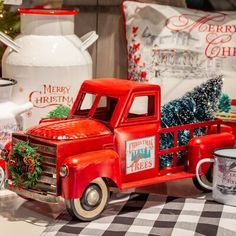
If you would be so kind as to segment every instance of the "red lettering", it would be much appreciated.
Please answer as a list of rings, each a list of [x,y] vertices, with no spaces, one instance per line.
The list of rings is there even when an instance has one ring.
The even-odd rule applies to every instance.
[[[142,171],[140,170],[150,169],[152,166],[153,165],[151,160],[147,160],[149,161],[144,161],[136,163],[135,164],[131,166],[131,173],[133,172]]]
[[[140,167],[139,167],[141,170],[145,168],[145,164],[146,163],[142,162],[140,163]]]
[[[222,47],[222,56],[230,56],[231,48],[229,47]]]
[[[223,27],[222,25],[221,25],[217,25],[216,33],[217,32],[225,33],[222,31]]]
[[[215,25],[209,24],[208,31],[209,32],[213,32],[211,33],[215,32]]]
[[[150,160],[148,161],[146,161],[145,164],[145,168],[147,169],[152,167],[152,161]]]
[[[176,30],[180,31],[187,30],[188,28],[189,32],[190,32],[196,29],[201,32],[205,32],[209,30],[210,28],[209,32],[213,32],[214,28],[211,26],[209,26],[209,22],[212,26],[213,25],[212,22],[216,23],[225,21],[224,20],[226,15],[223,13],[219,13],[215,14],[202,16],[200,16],[196,14],[184,14],[176,16],[174,16],[170,18],[166,21],[166,26],[171,30]],[[219,30],[216,32],[222,32],[224,26],[220,26],[215,30]]]
[[[231,33],[231,27],[233,26],[229,25],[226,25],[225,28],[225,32],[228,33],[226,32]]]
[[[211,33],[207,35],[206,40],[208,44],[205,50],[205,55],[209,58],[214,58],[220,56],[221,50],[222,45],[228,42],[232,39],[232,35],[226,34],[222,34],[218,35],[218,34]]]

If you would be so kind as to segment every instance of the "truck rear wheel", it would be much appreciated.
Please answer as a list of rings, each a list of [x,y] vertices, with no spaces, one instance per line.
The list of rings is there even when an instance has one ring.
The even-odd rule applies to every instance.
[[[69,199],[65,201],[67,210],[72,217],[84,221],[91,221],[99,217],[102,212],[105,208],[107,204],[109,197],[109,190],[107,185],[103,179],[102,178],[98,178],[96,179],[90,183],[83,193],[81,198],[75,199]]]
[[[213,181],[213,165],[211,165],[208,170],[206,174],[207,175],[204,175],[200,176],[200,177],[202,181],[203,182],[209,185],[209,184],[211,185]],[[205,188],[201,185],[199,183],[196,177],[193,177],[193,182],[196,188],[201,191],[208,192],[211,190]]]
[[[0,166],[0,189],[3,189],[5,180],[5,173],[4,169]]]

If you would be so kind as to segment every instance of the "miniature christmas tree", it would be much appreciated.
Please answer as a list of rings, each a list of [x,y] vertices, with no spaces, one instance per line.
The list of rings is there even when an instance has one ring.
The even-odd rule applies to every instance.
[[[1,31],[9,36],[13,38],[17,36],[19,34],[20,30],[20,17],[18,13],[14,11],[10,11],[10,9],[8,6],[4,6],[3,2],[5,1],[1,0],[0,1],[0,31]],[[4,52],[4,49],[3,45],[0,45],[0,57],[1,59]]]
[[[66,106],[62,105],[60,105],[56,107],[57,108],[53,110],[48,113],[47,117],[50,118],[66,118],[68,115],[70,111],[70,108]]]
[[[186,93],[182,98],[171,101],[163,106],[162,109],[161,125],[163,128],[168,127],[199,122],[208,121],[214,119],[214,113],[217,111],[223,83],[222,76],[211,79],[197,87],[193,89],[193,91]],[[161,135],[160,146],[160,150],[173,147],[173,135],[168,133]],[[184,145],[188,143],[190,136],[189,130],[184,130],[179,133],[178,140],[180,145]],[[161,156],[160,167],[166,167],[172,165],[172,154]],[[194,136],[199,136],[205,134],[205,129],[200,128],[194,130]],[[183,157],[183,153],[178,153],[178,157],[179,159]]]
[[[231,109],[231,103],[232,101],[230,97],[226,94],[222,94],[221,98],[220,96],[219,106],[219,110],[220,112],[224,112],[228,113]]]

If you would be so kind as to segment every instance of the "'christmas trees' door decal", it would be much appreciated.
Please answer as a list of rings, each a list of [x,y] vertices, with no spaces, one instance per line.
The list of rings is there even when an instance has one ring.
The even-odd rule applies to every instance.
[[[155,166],[155,138],[156,137],[153,136],[140,139],[131,140],[126,142],[126,174],[129,174],[154,168]]]

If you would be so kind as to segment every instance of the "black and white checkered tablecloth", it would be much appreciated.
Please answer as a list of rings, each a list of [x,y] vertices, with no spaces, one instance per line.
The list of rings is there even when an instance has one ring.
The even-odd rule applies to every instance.
[[[112,201],[99,219],[92,222],[81,222],[73,221],[66,211],[50,226],[45,230],[42,236],[59,236],[66,235],[71,236],[78,235],[109,236],[119,236],[123,235],[130,236],[159,235],[163,236],[167,235],[186,236],[199,235],[220,236],[236,236],[236,207],[228,206],[217,203],[213,201],[208,197],[185,198],[169,197],[153,194],[137,194],[135,193],[118,200]]]

